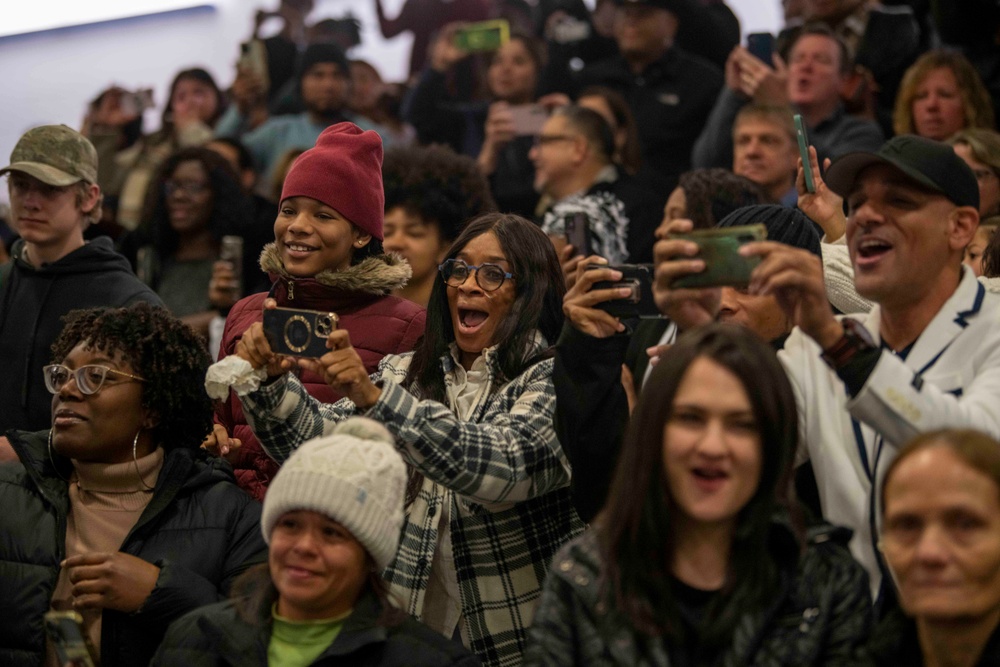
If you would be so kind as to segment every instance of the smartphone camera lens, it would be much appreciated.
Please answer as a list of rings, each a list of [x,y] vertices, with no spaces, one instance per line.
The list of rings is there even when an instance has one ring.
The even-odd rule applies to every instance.
[[[319,315],[316,319],[316,335],[322,337],[327,337],[333,330],[333,322],[330,315]]]

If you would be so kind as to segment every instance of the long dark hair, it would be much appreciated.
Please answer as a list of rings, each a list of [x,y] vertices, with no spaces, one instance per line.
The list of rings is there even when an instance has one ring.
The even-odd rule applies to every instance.
[[[189,147],[177,151],[169,156],[157,171],[147,191],[142,223],[135,233],[135,238],[127,243],[123,241],[123,253],[129,256],[134,247],[152,243],[163,259],[171,257],[178,247],[179,236],[170,225],[164,186],[178,166],[185,161],[198,161],[207,172],[212,198],[212,207],[208,227],[214,239],[218,242],[227,234],[243,235],[243,227],[252,219],[251,204],[241,187],[238,177],[228,162],[215,152],[203,147]]]
[[[507,315],[496,329],[494,343],[498,346],[495,371],[501,384],[516,377],[540,357],[529,345],[537,329],[550,345],[554,343],[562,326],[563,316],[561,308],[565,287],[559,260],[550,241],[535,224],[517,215],[493,212],[477,217],[468,223],[448,251],[447,258],[455,258],[471,240],[483,234],[494,233],[511,267],[516,296]],[[418,342],[406,378],[407,385],[417,389],[422,398],[444,401],[446,396],[443,370],[440,361],[455,339],[445,283],[439,273],[435,279],[427,309],[425,334]]]
[[[183,80],[192,80],[206,85],[212,90],[216,100],[216,110],[212,117],[205,122],[209,127],[213,127],[224,111],[226,106],[226,99],[211,74],[204,69],[198,67],[183,70],[177,73],[171,83],[168,98],[161,118],[163,131],[172,132],[174,128],[172,100],[177,87]]]
[[[675,639],[683,635],[672,587],[671,567],[676,546],[675,527],[677,509],[669,489],[664,467],[664,434],[679,387],[692,363],[699,358],[708,358],[737,376],[747,393],[760,434],[762,462],[759,484],[752,498],[740,512],[723,590],[710,605],[699,632],[699,643],[728,642],[740,616],[758,610],[770,599],[780,571],[769,545],[771,523],[777,509],[790,506],[792,467],[798,439],[796,403],[791,385],[773,350],[744,328],[726,324],[713,324],[686,333],[657,364],[644,388],[627,431],[611,492],[597,523],[606,565],[604,591],[638,631],[651,636],[663,634]]]

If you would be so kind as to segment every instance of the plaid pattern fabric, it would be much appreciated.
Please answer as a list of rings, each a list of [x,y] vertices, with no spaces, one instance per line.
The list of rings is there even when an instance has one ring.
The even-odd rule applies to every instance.
[[[560,546],[584,529],[570,502],[570,466],[557,439],[553,424],[555,402],[551,359],[536,363],[508,384],[496,388],[490,349],[484,352],[491,377],[475,400],[471,421],[460,421],[445,404],[417,398],[401,386],[412,355],[386,357],[372,378],[383,388],[380,400],[365,413],[384,424],[394,434],[403,457],[426,477],[407,513],[398,554],[383,574],[408,613],[421,618],[430,566],[438,540],[439,512],[449,503],[450,528],[467,635],[484,664],[498,667],[519,665],[534,610],[549,563]],[[329,432],[335,424],[358,411],[348,398],[329,406],[309,396],[295,377],[287,376],[243,399],[248,419],[264,448],[280,463],[303,441]],[[449,355],[442,360],[450,390],[456,361]]]

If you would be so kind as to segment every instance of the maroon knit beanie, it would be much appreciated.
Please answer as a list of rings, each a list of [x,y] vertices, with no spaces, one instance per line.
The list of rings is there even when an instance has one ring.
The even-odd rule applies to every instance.
[[[317,200],[334,209],[361,230],[379,240],[383,240],[384,194],[381,169],[383,157],[382,140],[375,131],[363,131],[351,122],[342,122],[326,128],[320,135],[314,147],[301,154],[293,163],[284,182],[281,197],[282,202],[289,197],[304,196]]]

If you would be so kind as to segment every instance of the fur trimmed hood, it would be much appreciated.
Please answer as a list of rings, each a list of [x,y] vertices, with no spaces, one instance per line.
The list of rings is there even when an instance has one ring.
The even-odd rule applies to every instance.
[[[369,258],[342,271],[325,270],[311,278],[299,278],[289,275],[282,263],[275,243],[269,243],[262,251],[260,258],[260,266],[273,280],[282,279],[296,282],[313,280],[322,285],[350,292],[357,292],[378,295],[385,295],[406,285],[412,275],[412,270],[407,261],[395,253],[387,253]]]

